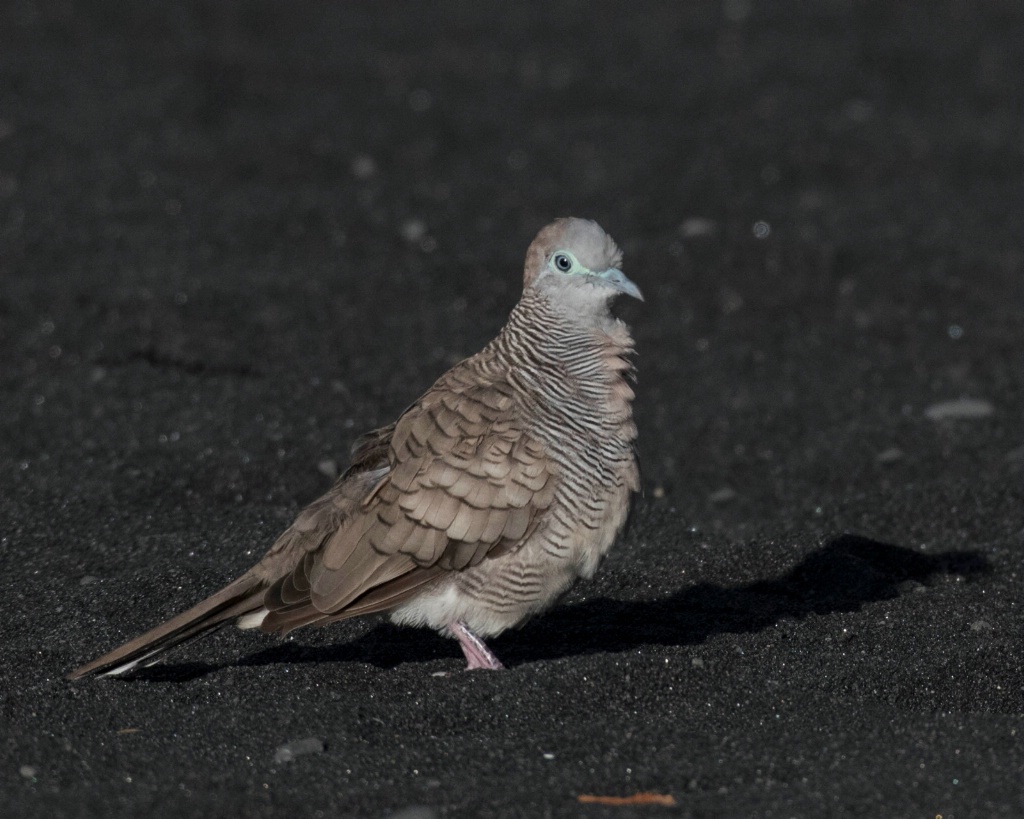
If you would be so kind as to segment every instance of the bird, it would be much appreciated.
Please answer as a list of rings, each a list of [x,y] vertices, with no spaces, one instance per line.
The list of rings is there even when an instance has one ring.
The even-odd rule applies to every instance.
[[[428,627],[459,642],[469,670],[504,668],[484,641],[553,606],[579,577],[590,578],[622,530],[640,481],[632,406],[635,382],[634,343],[628,325],[611,313],[611,304],[622,295],[644,300],[639,287],[622,272],[622,252],[596,221],[561,217],[540,230],[525,254],[522,295],[495,339],[445,373],[393,423],[365,434],[352,445],[351,464],[327,492],[305,508],[251,569],[194,607],[71,672],[68,679],[121,675],[155,663],[168,649],[227,625],[283,635],[303,625],[321,625],[362,615],[385,612],[398,625]]]

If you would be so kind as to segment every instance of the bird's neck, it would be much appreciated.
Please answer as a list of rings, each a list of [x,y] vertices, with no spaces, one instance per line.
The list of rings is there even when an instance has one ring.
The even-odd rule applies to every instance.
[[[633,343],[627,326],[604,311],[604,316],[572,316],[542,297],[527,293],[513,310],[505,327],[474,364],[518,387],[517,394],[536,422],[535,435],[555,445],[568,425],[586,439],[590,448],[611,447],[623,457],[628,457],[637,431],[632,419]]]
[[[527,320],[551,328],[559,328],[568,333],[590,335],[603,341],[603,336],[616,336],[625,331],[627,343],[631,344],[626,326],[612,315],[607,292],[593,287],[579,287],[553,293],[532,289],[525,292],[513,312],[513,319],[518,313]]]
[[[631,360],[634,344],[628,326],[610,314],[607,300],[581,300],[581,304],[568,303],[562,298],[556,303],[541,293],[527,291],[513,310],[506,325],[496,342],[506,352],[516,352],[519,361],[528,360],[557,365],[561,369],[579,369],[591,376],[610,381],[621,379],[632,370]],[[596,371],[592,365],[599,362],[601,366]]]

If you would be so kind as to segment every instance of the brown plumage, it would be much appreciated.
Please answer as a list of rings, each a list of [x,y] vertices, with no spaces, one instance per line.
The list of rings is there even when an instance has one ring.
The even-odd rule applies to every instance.
[[[428,626],[459,640],[471,668],[501,668],[483,641],[552,605],[578,576],[590,577],[625,522],[631,494],[638,488],[630,389],[632,341],[626,326],[608,313],[612,297],[624,293],[640,299],[639,289],[618,270],[622,257],[614,242],[592,221],[562,218],[543,229],[527,251],[523,295],[502,331],[485,349],[448,371],[393,424],[365,435],[354,445],[351,466],[328,492],[305,509],[250,571],[195,607],[77,670],[71,679],[95,673],[118,674],[149,663],[168,648],[230,622],[275,633],[376,612],[388,612],[395,623]]]

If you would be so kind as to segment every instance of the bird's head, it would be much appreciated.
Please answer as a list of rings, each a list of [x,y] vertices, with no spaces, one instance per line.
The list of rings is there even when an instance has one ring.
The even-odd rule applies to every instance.
[[[533,289],[542,293],[554,302],[576,309],[605,309],[613,297],[624,294],[643,301],[640,290],[621,270],[622,254],[617,245],[596,222],[578,218],[561,218],[544,227],[538,234],[527,251],[524,274],[524,292]]]

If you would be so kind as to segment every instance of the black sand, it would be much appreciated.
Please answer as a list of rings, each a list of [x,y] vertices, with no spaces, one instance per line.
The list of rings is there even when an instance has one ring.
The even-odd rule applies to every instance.
[[[1022,318],[1021,12],[1018,3],[826,3],[443,4],[172,3],[24,3],[0,10],[0,541],[3,649],[1,814],[13,816],[379,816],[1016,817],[1024,815]],[[508,672],[465,674],[455,643],[367,620],[278,639],[230,630],[182,649],[133,680],[65,682],[69,669],[196,601],[248,566],[304,504],[326,488],[357,433],[389,421],[452,362],[485,344],[516,300],[524,248],[541,224],[565,213],[596,218],[620,241],[647,303],[622,305],[639,341],[638,415],[645,488],[630,529],[594,581],[577,587],[560,609],[493,643]],[[626,796],[647,791],[674,797],[675,808],[582,805],[579,795]]]

